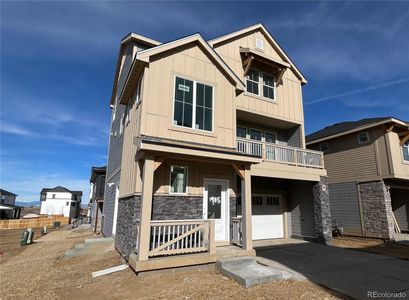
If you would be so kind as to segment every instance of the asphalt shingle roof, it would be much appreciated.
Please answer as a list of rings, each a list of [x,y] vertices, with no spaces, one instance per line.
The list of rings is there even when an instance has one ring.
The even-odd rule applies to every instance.
[[[379,117],[377,118],[369,118],[363,119],[356,121],[349,121],[333,124],[335,125],[328,126],[307,136],[306,137],[306,141],[309,142],[320,139],[337,134],[355,129],[364,126],[381,122],[392,118],[394,117]]]

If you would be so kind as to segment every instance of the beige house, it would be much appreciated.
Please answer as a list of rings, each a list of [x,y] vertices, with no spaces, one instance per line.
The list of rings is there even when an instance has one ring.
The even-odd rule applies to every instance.
[[[308,148],[324,151],[325,164],[328,171],[331,213],[333,221],[343,226],[346,234],[371,237],[393,239],[396,233],[409,231],[409,123],[390,117],[372,118],[351,122],[339,123],[325,128],[306,137]]]
[[[327,241],[331,240],[331,230],[326,179],[322,152],[305,149],[302,87],[307,80],[261,23],[208,41],[198,33],[164,44],[131,32],[121,43],[111,101],[112,119],[104,207],[104,235],[115,235],[117,249],[125,256],[136,271],[214,262],[221,255],[235,248],[240,254],[254,254],[253,245],[266,240],[289,237]]]

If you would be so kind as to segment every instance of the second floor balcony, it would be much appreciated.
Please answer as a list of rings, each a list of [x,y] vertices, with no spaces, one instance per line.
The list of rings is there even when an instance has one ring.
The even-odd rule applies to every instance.
[[[322,152],[305,149],[283,145],[241,138],[237,138],[237,149],[238,151],[247,155],[261,158],[265,161],[271,161],[290,165],[323,169],[324,165],[323,153]]]

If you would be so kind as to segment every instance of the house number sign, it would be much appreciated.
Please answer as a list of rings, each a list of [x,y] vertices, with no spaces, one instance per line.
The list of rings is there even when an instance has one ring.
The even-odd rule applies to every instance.
[[[179,84],[178,87],[178,89],[183,91],[188,92],[190,91],[190,87],[185,85]]]

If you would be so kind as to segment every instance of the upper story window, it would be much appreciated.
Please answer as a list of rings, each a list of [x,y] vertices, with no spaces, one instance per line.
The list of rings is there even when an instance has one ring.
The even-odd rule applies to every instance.
[[[56,195],[57,194],[52,194],[52,198],[55,199]]]
[[[402,147],[403,157],[404,161],[405,161],[409,162],[409,141],[407,141]]]
[[[248,93],[254,94],[268,99],[275,100],[275,91],[274,84],[275,80],[274,75],[254,69],[250,69],[246,77],[246,89]]]
[[[236,130],[237,132],[236,131],[236,136],[240,138],[246,138],[247,136],[247,129],[244,127],[242,127],[238,126]]]
[[[188,171],[187,167],[179,166],[171,166],[170,179],[170,193],[187,193],[187,181]]]
[[[250,129],[249,134],[250,132],[250,139],[255,140],[261,141],[262,139],[262,132],[259,130],[254,129]]]
[[[361,144],[369,142],[369,133],[367,132],[362,132],[358,134],[358,143]]]
[[[175,82],[174,107],[173,120],[173,124],[179,126],[202,130],[209,131],[213,131],[213,87],[190,80],[176,77]]]
[[[265,132],[264,134],[265,142],[268,143],[276,143],[277,141],[277,135],[275,133],[269,132]]]
[[[328,151],[328,144],[326,141],[325,143],[321,143],[319,146],[320,151],[324,152]]]

